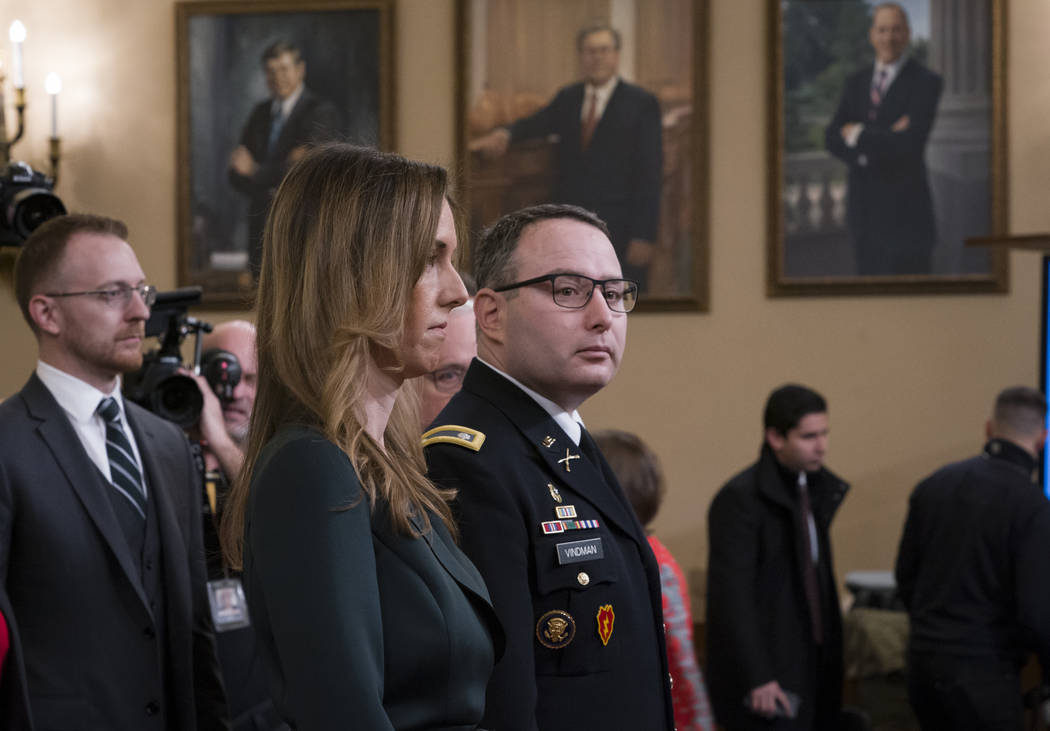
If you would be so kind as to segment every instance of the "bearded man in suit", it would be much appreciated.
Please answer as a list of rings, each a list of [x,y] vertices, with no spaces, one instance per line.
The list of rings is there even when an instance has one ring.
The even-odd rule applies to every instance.
[[[36,728],[119,729],[228,729],[226,702],[218,670],[206,587],[199,473],[181,429],[121,398],[121,374],[141,367],[144,329],[155,295],[127,241],[127,226],[113,219],[81,214],[54,218],[38,227],[22,247],[14,272],[16,299],[39,344],[37,368],[20,392],[0,404],[0,582],[19,625],[31,722]]]

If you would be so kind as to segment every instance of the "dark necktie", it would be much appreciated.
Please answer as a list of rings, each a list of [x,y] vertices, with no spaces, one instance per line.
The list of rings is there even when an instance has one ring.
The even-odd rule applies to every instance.
[[[105,420],[106,434],[106,451],[109,460],[112,486],[126,499],[130,501],[138,512],[145,518],[147,499],[140,469],[135,458],[131,444],[121,424],[119,405],[113,397],[106,397],[100,403],[96,411]]]
[[[800,473],[798,482],[800,501],[800,508],[801,534],[804,542],[803,559],[803,570],[804,588],[810,611],[813,637],[817,644],[823,644],[822,618],[816,561],[814,555],[811,529],[812,513],[805,473]]]
[[[586,149],[590,142],[597,125],[597,91],[590,91],[588,94],[588,104],[586,113],[581,128],[581,148]]]
[[[869,120],[873,121],[876,116],[884,94],[887,75],[887,68],[882,68],[873,80],[870,90],[870,97]]]
[[[268,154],[272,152],[280,135],[284,122],[284,118],[281,105],[277,105],[271,115],[271,125],[268,139],[267,150]]]
[[[582,454],[601,472],[601,460],[599,457],[599,449],[593,439],[585,428],[580,424],[581,435],[580,437],[579,448]]]

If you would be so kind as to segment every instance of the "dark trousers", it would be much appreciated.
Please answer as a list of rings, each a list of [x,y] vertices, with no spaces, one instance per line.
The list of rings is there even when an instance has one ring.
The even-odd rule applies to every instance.
[[[923,731],[1018,731],[1023,728],[1023,706],[1017,669],[1012,663],[998,659],[945,655],[910,654],[908,689],[909,699]]]

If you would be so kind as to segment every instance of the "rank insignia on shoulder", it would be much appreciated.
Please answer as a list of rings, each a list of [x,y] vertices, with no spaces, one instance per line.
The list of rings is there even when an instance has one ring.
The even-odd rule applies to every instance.
[[[598,608],[597,618],[598,632],[604,646],[607,646],[612,634],[614,625],[615,615],[611,604],[606,604]]]
[[[486,437],[479,431],[466,427],[455,425],[447,425],[434,428],[422,434],[421,443],[424,448],[436,443],[446,443],[455,444],[476,451],[480,451]]]
[[[576,518],[577,514],[574,505],[555,506],[556,517],[560,519],[567,519]]]
[[[576,626],[574,619],[569,613],[563,610],[551,610],[542,615],[536,624],[536,636],[541,645],[551,649],[561,649],[569,645],[575,636]]]

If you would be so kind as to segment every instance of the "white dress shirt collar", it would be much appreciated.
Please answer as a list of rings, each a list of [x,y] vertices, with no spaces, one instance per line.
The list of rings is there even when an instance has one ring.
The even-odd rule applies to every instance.
[[[591,94],[596,94],[595,119],[601,119],[604,112],[619,80],[617,76],[613,76],[609,81],[602,85],[597,87],[589,83],[585,83],[583,103],[581,107],[581,121],[585,121],[587,117],[589,99]]]
[[[577,446],[579,445],[583,427],[582,418],[577,409],[570,413],[554,402],[529,388],[505,372],[485,361],[479,355],[478,360],[484,365],[502,376],[522,390],[528,395],[550,415]]]
[[[129,427],[124,404],[120,389],[121,382],[119,378],[112,393],[106,394],[80,379],[38,359],[36,370],[37,376],[62,408],[88,456],[108,481],[112,478],[106,443],[106,428],[104,419],[96,412],[101,401],[105,397],[113,397],[120,409],[122,427],[133,451],[135,460],[141,469],[142,459],[133,431]],[[143,479],[148,479],[143,469]]]
[[[897,60],[891,63],[884,63],[878,60],[875,61],[873,80],[878,78],[881,71],[885,70],[886,74],[885,81],[883,82],[881,90],[883,94],[887,91],[900,71],[907,59],[907,54],[902,54]]]
[[[271,111],[276,111],[279,107],[282,119],[286,121],[302,95],[306,84],[300,84],[295,91],[286,98],[282,100],[275,100]]]
[[[124,417],[124,406],[120,390],[121,382],[118,378],[116,387],[112,393],[105,393],[84,381],[38,359],[36,370],[36,374],[75,424],[87,424],[91,422],[102,399],[108,396],[114,397],[120,407],[122,420]]]

